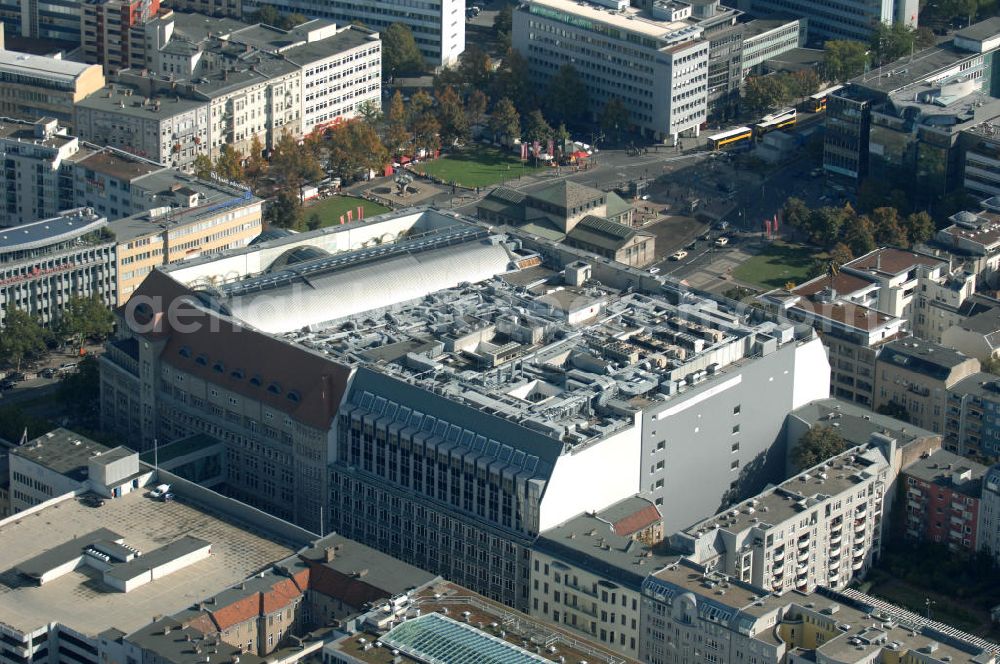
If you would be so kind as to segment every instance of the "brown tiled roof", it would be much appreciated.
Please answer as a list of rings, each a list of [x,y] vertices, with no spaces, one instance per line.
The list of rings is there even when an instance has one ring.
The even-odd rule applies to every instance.
[[[310,589],[332,598],[339,599],[349,606],[358,608],[367,603],[387,598],[388,594],[384,591],[371,585],[359,578],[350,576],[330,568],[319,561],[305,560],[310,567]]]
[[[805,311],[811,312],[818,316],[826,318],[866,331],[871,331],[893,319],[888,315],[866,307],[840,300],[836,304],[816,302],[804,298],[799,300],[794,306]]]
[[[875,285],[873,281],[848,273],[840,272],[833,278],[833,286],[838,295],[845,296]],[[792,290],[795,294],[806,296],[813,295],[825,289],[831,284],[828,276],[820,276],[800,285]]]
[[[658,521],[662,518],[654,505],[649,505],[632,514],[618,520],[612,524],[614,533],[621,536],[628,536],[645,528]]]
[[[275,408],[316,429],[327,429],[345,391],[351,368],[301,347],[292,345],[197,306],[194,294],[166,275],[153,270],[132,297],[143,296],[138,302],[152,302],[152,312],[145,306],[126,306],[123,314],[128,325],[130,315],[141,325],[154,321],[150,329],[132,326],[144,337],[166,341],[160,358],[178,369]],[[276,384],[281,392],[268,391],[271,384]],[[251,384],[251,379],[258,376],[260,385]],[[294,392],[298,400],[290,399],[288,395]],[[197,361],[203,355],[204,363]]]
[[[302,596],[302,592],[298,588],[292,579],[281,579],[275,583],[271,590],[261,594],[261,606],[260,611],[261,615],[267,615],[290,605],[298,598]]]
[[[217,610],[211,612],[212,617],[219,631],[223,631],[260,615],[260,602],[259,593],[253,593]]]
[[[186,622],[186,626],[196,630],[204,634],[213,634],[217,631],[217,627],[208,612],[203,612]]]
[[[891,275],[899,274],[906,271],[916,265],[924,265],[933,267],[947,262],[935,257],[903,250],[893,247],[884,247],[871,252],[844,265],[844,267],[858,270],[873,271]]]

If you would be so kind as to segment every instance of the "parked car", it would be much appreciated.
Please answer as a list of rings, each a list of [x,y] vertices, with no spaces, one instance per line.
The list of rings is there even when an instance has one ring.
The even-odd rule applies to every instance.
[[[688,251],[680,250],[673,254],[670,259],[674,261],[678,261],[682,260],[688,256]]]
[[[76,362],[67,362],[61,364],[58,369],[61,372],[68,372],[72,371],[76,369],[78,365]]]
[[[12,381],[9,379],[5,379],[0,382],[0,391],[5,391],[13,389],[16,385],[16,382]]]
[[[21,382],[26,380],[26,375],[22,372],[12,372],[6,375],[5,380],[8,380],[12,382]]]
[[[50,379],[54,377],[56,373],[56,369],[50,367],[42,370],[39,375],[43,378]]]
[[[726,237],[720,237],[716,239],[715,244],[716,246],[721,247],[728,245],[729,241],[730,240]]]
[[[86,494],[79,500],[83,505],[96,508],[104,506],[105,500],[95,494],[89,493],[91,494]]]
[[[165,501],[169,500],[166,496],[174,497],[173,496],[170,491],[170,485],[166,484],[159,484],[150,491],[149,496],[154,499]]]
[[[651,267],[653,268],[649,268],[648,272],[653,275],[657,274],[661,271],[659,267]]]

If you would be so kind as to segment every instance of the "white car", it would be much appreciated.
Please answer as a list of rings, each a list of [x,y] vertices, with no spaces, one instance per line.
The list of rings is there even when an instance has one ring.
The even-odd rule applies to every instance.
[[[719,247],[723,247],[727,245],[729,241],[728,238],[724,237],[720,237],[715,240],[715,245]]]
[[[671,256],[671,260],[678,261],[682,260],[688,256],[688,252],[683,250],[678,251]]]
[[[659,273],[661,268],[657,267],[653,267],[648,270],[649,274],[655,275]]]

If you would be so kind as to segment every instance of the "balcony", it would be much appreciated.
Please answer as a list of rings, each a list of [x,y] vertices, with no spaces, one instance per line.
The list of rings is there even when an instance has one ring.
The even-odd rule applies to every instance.
[[[855,560],[852,563],[851,567],[853,571],[857,571],[861,569],[864,565],[864,558],[862,557],[861,559]]]
[[[841,543],[842,539],[842,535],[838,533],[830,538],[829,543],[831,547],[836,547]]]
[[[810,540],[807,539],[803,540],[799,540],[797,544],[797,547],[799,551],[810,548],[809,547],[809,541]]]
[[[783,561],[785,557],[785,553],[784,549],[774,552],[773,556],[773,560],[775,563],[779,563]]]

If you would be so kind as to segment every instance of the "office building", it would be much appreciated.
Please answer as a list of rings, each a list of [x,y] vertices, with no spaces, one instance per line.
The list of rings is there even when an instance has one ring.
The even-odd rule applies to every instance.
[[[60,216],[0,231],[0,327],[10,310],[16,309],[26,312],[46,326],[57,320],[64,304],[72,297],[97,297],[109,307],[116,302],[115,240],[107,228],[107,219],[84,207],[64,212]]]
[[[159,13],[160,0],[86,0],[79,5],[82,12],[81,37],[84,58],[87,62],[101,64],[106,75],[135,66],[142,66],[145,50],[145,24]]]
[[[963,129],[960,139],[964,163],[962,186],[969,195],[985,199],[1000,195],[1000,137],[997,132],[998,127],[996,122],[986,120],[980,124]]]
[[[641,586],[648,574],[677,560],[680,556],[664,553],[662,520],[658,508],[648,500],[635,495],[598,512],[582,514],[540,534],[531,550],[531,603],[527,613],[558,624],[560,628],[578,633],[630,658],[637,659],[643,630],[640,621]]]
[[[868,43],[874,33],[876,24],[883,23],[888,25],[899,24],[914,28],[917,24],[918,4],[912,0],[881,0],[875,3],[861,4],[847,0],[839,0],[833,3],[824,3],[813,0],[740,0],[735,4],[739,9],[755,15],[788,15],[807,20],[808,42],[818,47],[828,40],[855,40]]]
[[[985,98],[1000,94],[990,72],[997,45],[992,37],[1000,32],[1000,22],[993,18],[958,31],[953,38],[854,78],[828,99],[824,156],[824,167],[828,172],[854,179],[866,178],[872,164],[876,170],[871,174],[884,174],[888,166],[913,175],[906,167],[915,166],[922,186],[934,186],[934,193],[962,181],[958,146],[960,129],[978,124],[992,115],[995,106]],[[914,178],[910,177],[901,183],[912,187]]]
[[[655,139],[677,141],[681,135],[697,135],[708,114],[709,42],[699,21],[693,17],[692,6],[684,3],[655,3],[647,10],[632,8],[624,0],[605,4],[579,3],[568,0],[532,0],[514,10],[512,45],[527,59],[533,84],[544,87],[561,66],[570,63],[576,68],[587,89],[590,114],[595,118],[610,100],[619,99],[628,111],[630,123]]]
[[[361,3],[350,0],[335,0],[331,2],[316,0],[290,0],[282,4],[283,11],[300,13],[311,18],[326,19],[344,25],[358,23],[377,31],[383,31],[396,22],[409,28],[420,50],[428,64],[435,69],[456,64],[465,47],[466,0],[434,0],[422,4],[417,12],[407,0],[375,0]],[[259,0],[247,0],[242,4],[243,14],[247,16],[267,3]],[[197,2],[201,0],[183,0],[187,2]],[[228,0],[212,0],[220,2]]]
[[[153,309],[125,307],[119,342],[133,339],[139,350],[136,364],[103,357],[102,414],[106,424],[147,445],[201,432],[228,442],[228,491],[256,505],[320,528],[319,495],[330,492],[322,525],[514,606],[528,605],[527,549],[538,534],[590,508],[598,510],[640,492],[665,511],[666,528],[690,522],[734,495],[751,494],[784,471],[784,455],[771,452],[781,433],[786,411],[826,394],[828,366],[818,338],[797,335],[789,322],[753,321],[717,302],[678,292],[679,305],[652,295],[662,286],[655,276],[607,261],[584,262],[585,252],[528,237],[494,234],[455,215],[419,209],[265,242],[215,259],[196,260],[164,273],[153,271],[137,292]],[[205,316],[201,331],[182,328],[157,313],[188,291],[184,286],[220,275],[215,288],[221,317],[191,300],[191,315]],[[369,338],[370,320],[391,316],[391,337]],[[377,247],[350,251],[368,238],[382,238]],[[149,361],[151,376],[137,376],[134,366]],[[307,275],[312,290],[298,288],[299,275]],[[727,439],[725,448],[703,441]],[[260,474],[261,455],[271,471]],[[668,453],[685,462],[666,463]]]
[[[960,381],[980,371],[980,362],[952,349],[915,338],[908,338],[890,342],[883,347],[876,362],[875,398],[874,407],[878,409],[892,408],[904,410],[913,424],[940,433],[944,433],[949,390]]]
[[[60,59],[4,50],[0,50],[0,116],[32,121],[47,117],[54,118],[64,127],[72,130],[74,105],[101,88],[106,82],[99,66],[66,61]]]
[[[58,497],[81,490],[107,491],[109,497],[119,497],[138,487],[139,472],[138,455],[125,447],[111,448],[68,430],[59,428],[10,450],[9,480],[12,513],[20,512]]]
[[[995,644],[854,590],[835,591],[824,587],[812,593],[792,592],[779,596],[682,560],[651,575],[644,584],[642,612],[645,629],[641,659],[652,664],[680,664],[685,661],[778,663],[785,662],[837,662],[850,663],[910,661],[931,664],[995,664],[998,658]]]
[[[742,61],[742,76],[755,75],[763,73],[764,63],[803,46],[805,42],[807,18],[781,18],[771,19],[763,18],[749,21],[746,25],[741,55]]]
[[[977,536],[980,513],[980,498],[983,478],[988,471],[987,467],[945,450],[939,450],[925,456],[903,469],[902,476],[906,489],[906,536],[916,540],[947,544],[950,549],[971,554],[980,548]]]

